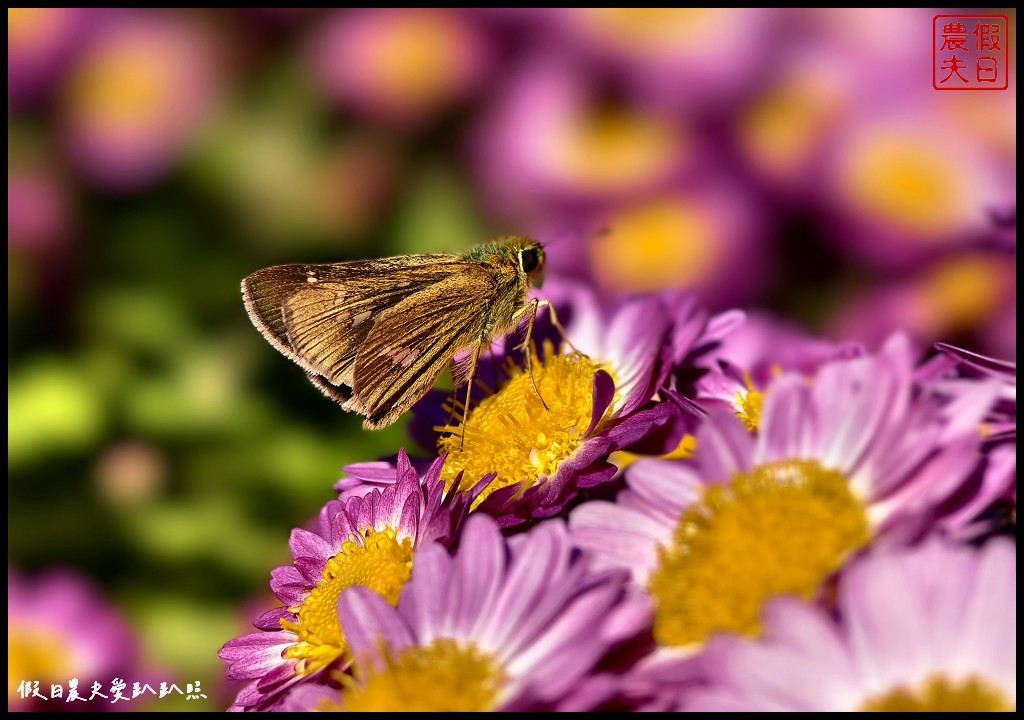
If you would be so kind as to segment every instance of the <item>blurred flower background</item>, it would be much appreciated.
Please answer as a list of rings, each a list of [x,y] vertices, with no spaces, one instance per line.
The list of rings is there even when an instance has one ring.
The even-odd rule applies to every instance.
[[[246,319],[238,287],[241,278],[261,267],[284,262],[331,262],[418,252],[459,251],[501,233],[533,234],[547,244],[551,272],[579,279],[608,295],[693,286],[710,310],[753,309],[838,341],[860,340],[873,349],[897,327],[922,343],[945,341],[1009,361],[1016,361],[1015,156],[1015,12],[1009,11],[1010,91],[936,92],[931,77],[933,10],[696,10],[594,9],[536,10],[118,10],[21,8],[8,10],[9,707],[29,707],[16,693],[20,680],[65,683],[76,673],[182,687],[200,680],[206,698],[191,703],[178,694],[131,707],[221,710],[234,696],[215,652],[246,629],[254,611],[269,604],[268,572],[291,561],[285,537],[321,508],[342,466],[391,454],[407,439],[402,425],[371,433],[311,388],[302,373],[270,348]],[[25,608],[45,607],[55,593],[84,605],[33,631]],[[94,647],[69,632],[83,614],[110,628]],[[106,658],[119,643],[138,657],[126,670]]]

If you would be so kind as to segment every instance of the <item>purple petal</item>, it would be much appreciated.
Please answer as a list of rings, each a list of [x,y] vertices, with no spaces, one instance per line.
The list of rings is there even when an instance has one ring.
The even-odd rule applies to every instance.
[[[949,420],[938,441],[942,442],[960,435],[976,433],[979,425],[989,411],[993,409],[1004,385],[997,381],[980,382],[975,380],[968,380],[969,384],[963,391],[956,394],[948,405],[943,408],[942,415]]]
[[[618,389],[625,394],[617,411],[617,415],[628,415],[650,400],[655,388],[654,368],[658,358],[658,352],[668,328],[668,320],[663,306],[658,297],[654,295],[628,302],[616,313],[607,332],[617,352],[611,353],[607,348],[603,359],[614,363],[614,369],[619,380]]]
[[[991,673],[993,677],[1002,679],[1003,687],[1016,687],[1016,550],[1014,545],[1004,539],[995,539],[984,546],[977,561],[979,566],[972,586],[977,589],[970,594],[970,604],[957,626],[962,644],[959,649],[964,655],[983,665],[986,678]]]
[[[251,679],[264,677],[268,672],[288,662],[283,659],[282,652],[297,640],[294,633],[283,631],[261,632],[246,635],[226,643],[218,653],[219,657],[230,665],[226,675],[231,679]]]
[[[773,647],[764,642],[733,651],[729,659],[732,683],[740,686],[741,692],[751,703],[750,710],[803,712],[835,710],[834,701],[824,690],[829,687],[831,678],[823,678],[821,669],[814,666],[813,659],[795,655],[785,649]]]
[[[555,708],[555,712],[583,712],[590,711],[611,700],[618,690],[619,684],[617,680],[613,675],[602,673],[584,678],[564,697],[560,698]]]
[[[623,419],[609,428],[603,435],[617,448],[624,448],[632,445],[645,438],[653,429],[670,422],[677,411],[673,406],[667,403],[660,403],[653,407],[636,413]]]
[[[648,427],[641,439],[627,443],[621,448],[639,455],[663,455],[671,453],[677,449],[685,436],[696,432],[700,422],[695,416],[683,411],[673,402],[666,402],[649,409],[664,413],[664,419],[655,416],[644,416],[647,420],[657,420]],[[614,442],[618,443],[623,440],[615,435]]]
[[[609,374],[604,370],[600,370],[595,373],[593,383],[593,394],[592,417],[591,423],[585,435],[590,435],[604,416],[605,412],[614,398],[615,390],[615,385],[613,380]]]
[[[979,470],[980,477],[978,486],[966,485],[945,509],[946,513],[940,522],[952,538],[960,539],[969,536],[972,522],[997,499],[1007,496],[1010,490],[1015,488],[1016,470],[1016,447],[999,446],[987,454],[985,466]]]
[[[697,436],[698,459],[703,479],[709,483],[726,483],[737,474],[748,472],[752,467],[754,452],[754,440],[744,426],[734,415],[727,413],[711,413],[699,430]]]
[[[540,636],[530,642],[527,655],[535,657],[530,675],[543,681],[535,684],[535,689],[543,700],[552,701],[570,691],[584,674],[590,670],[606,649],[599,632],[595,632],[621,595],[621,587],[617,584],[610,584],[590,591],[578,598],[559,613]]]
[[[819,422],[810,389],[802,377],[795,374],[788,374],[775,382],[767,397],[760,420],[757,446],[755,457],[762,461],[782,460],[812,456],[816,447],[815,441]]]
[[[325,570],[325,561],[313,558],[301,557],[294,560],[294,565],[298,570],[306,579],[308,583],[314,584],[322,579],[324,568]]]
[[[521,625],[529,620],[532,611],[540,605],[551,580],[564,572],[569,560],[569,546],[567,533],[563,524],[552,521],[537,526],[530,534],[523,536],[528,547],[514,558],[488,621],[482,629],[480,639],[484,646],[491,649],[498,649],[506,647]]]
[[[254,626],[262,630],[271,631],[277,631],[282,629],[280,621],[285,618],[294,620],[294,614],[289,611],[287,607],[280,607],[268,611],[264,613],[255,621]]]
[[[315,710],[324,702],[338,703],[341,698],[341,691],[333,687],[307,683],[298,686],[287,693],[275,710],[282,712],[310,712]]]
[[[331,542],[332,548],[340,549],[343,544],[360,536],[359,530],[350,514],[346,511],[342,511],[334,514],[330,519],[330,524],[329,537]]]
[[[952,444],[930,460],[912,475],[911,480],[896,492],[875,503],[872,511],[875,521],[884,523],[891,518],[894,522],[902,513],[922,512],[936,507],[956,492],[968,478],[979,460],[977,440],[968,438]]]
[[[603,501],[592,501],[576,507],[569,516],[571,542],[586,553],[595,569],[614,568],[624,568],[633,573],[635,582],[643,582],[657,563],[656,549],[659,542],[667,540],[671,532],[671,526],[666,526],[650,518],[644,513]]]
[[[292,531],[289,544],[294,558],[313,558],[323,562],[330,558],[335,552],[323,537],[305,530],[296,528]]]
[[[458,568],[454,578],[458,584],[459,612],[452,625],[452,633],[459,637],[476,637],[487,618],[494,604],[506,571],[506,550],[499,531],[493,522],[483,522],[475,516],[469,520],[464,528],[456,561]]]
[[[845,622],[853,656],[858,664],[857,671],[867,687],[895,687],[903,682],[909,672],[930,667],[927,661],[932,649],[931,630],[927,623],[929,602],[907,575],[904,558],[899,555],[886,555],[879,553],[854,564],[846,570],[840,592],[839,606]]]
[[[374,461],[348,465],[343,468],[344,472],[358,479],[370,482],[388,484],[393,483],[396,479],[396,469],[393,464],[385,461]]]
[[[665,515],[678,518],[685,509],[701,498],[706,487],[704,482],[691,464],[677,461],[650,459],[641,459],[626,470],[627,484],[632,492],[654,510],[660,510]]]
[[[684,412],[698,418],[702,419],[707,413],[705,409],[700,405],[677,392],[667,388],[663,388],[662,392]]]
[[[702,336],[702,340],[711,340],[716,341],[721,340],[734,332],[746,322],[746,314],[743,310],[734,309],[720,313],[709,318]]]
[[[444,547],[438,543],[433,542],[416,549],[411,580],[402,593],[398,607],[414,629],[420,642],[429,643],[442,634],[448,601],[449,589],[452,584],[452,561]]]
[[[279,693],[290,685],[301,680],[310,680],[316,677],[320,672],[311,675],[301,676],[295,675],[295,661],[286,661],[273,668],[261,678],[257,682],[257,687],[261,692],[271,694]]]
[[[850,471],[859,466],[866,454],[879,451],[879,439],[884,440],[890,422],[896,422],[906,413],[911,380],[909,365],[894,361],[892,357],[880,354],[878,356],[833,363],[825,366],[819,371],[813,389],[816,408],[835,420],[820,423],[820,460],[824,466]]]
[[[279,587],[306,583],[305,577],[292,565],[278,567],[271,571],[270,589],[277,594]]]
[[[780,674],[785,685],[799,691],[800,699],[793,699],[792,703],[816,710],[829,710],[843,704],[842,699],[857,691],[855,669],[847,647],[837,630],[835,621],[819,608],[806,602],[784,597],[771,600],[764,610],[764,620],[769,629],[768,636],[776,658],[774,665],[785,667],[786,671]]]
[[[939,342],[933,346],[938,350],[955,359],[984,372],[1006,377],[1016,378],[1016,364],[1011,362],[975,353],[959,347]]]
[[[381,652],[390,652],[391,657],[404,648],[415,643],[413,635],[398,611],[377,593],[363,586],[354,586],[347,589],[341,594],[338,604],[339,621],[346,640],[358,665],[368,665],[382,671],[385,665]]]

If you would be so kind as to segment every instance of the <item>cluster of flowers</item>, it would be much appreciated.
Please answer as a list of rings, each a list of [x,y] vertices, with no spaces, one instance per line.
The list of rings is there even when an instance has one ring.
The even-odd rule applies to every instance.
[[[536,335],[531,377],[511,338],[481,362],[464,433],[440,390],[419,402],[409,429],[439,452],[436,460],[419,462],[401,450],[394,459],[349,466],[312,529],[295,529],[289,542],[295,562],[271,572],[271,588],[282,604],[256,620],[257,632],[229,641],[220,652],[231,679],[247,681],[232,710],[865,710],[1015,710],[1015,545],[1003,537],[1015,514],[1015,366],[944,345],[929,353],[897,334],[876,350],[813,339],[777,322],[736,312],[709,315],[685,292],[667,292],[607,304],[582,287],[564,283],[548,289],[577,353],[547,326]]]

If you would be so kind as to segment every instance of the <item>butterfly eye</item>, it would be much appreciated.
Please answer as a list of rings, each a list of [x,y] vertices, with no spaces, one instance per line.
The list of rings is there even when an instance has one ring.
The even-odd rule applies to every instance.
[[[528,275],[533,273],[540,267],[541,263],[540,255],[536,249],[531,248],[520,252],[520,262],[522,270]]]

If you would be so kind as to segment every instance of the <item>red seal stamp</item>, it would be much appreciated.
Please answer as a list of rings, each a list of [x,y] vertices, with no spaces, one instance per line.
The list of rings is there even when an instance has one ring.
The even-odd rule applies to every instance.
[[[1007,90],[1009,77],[1009,52],[1008,18],[1004,15],[936,15],[933,19],[933,87],[938,90]]]

